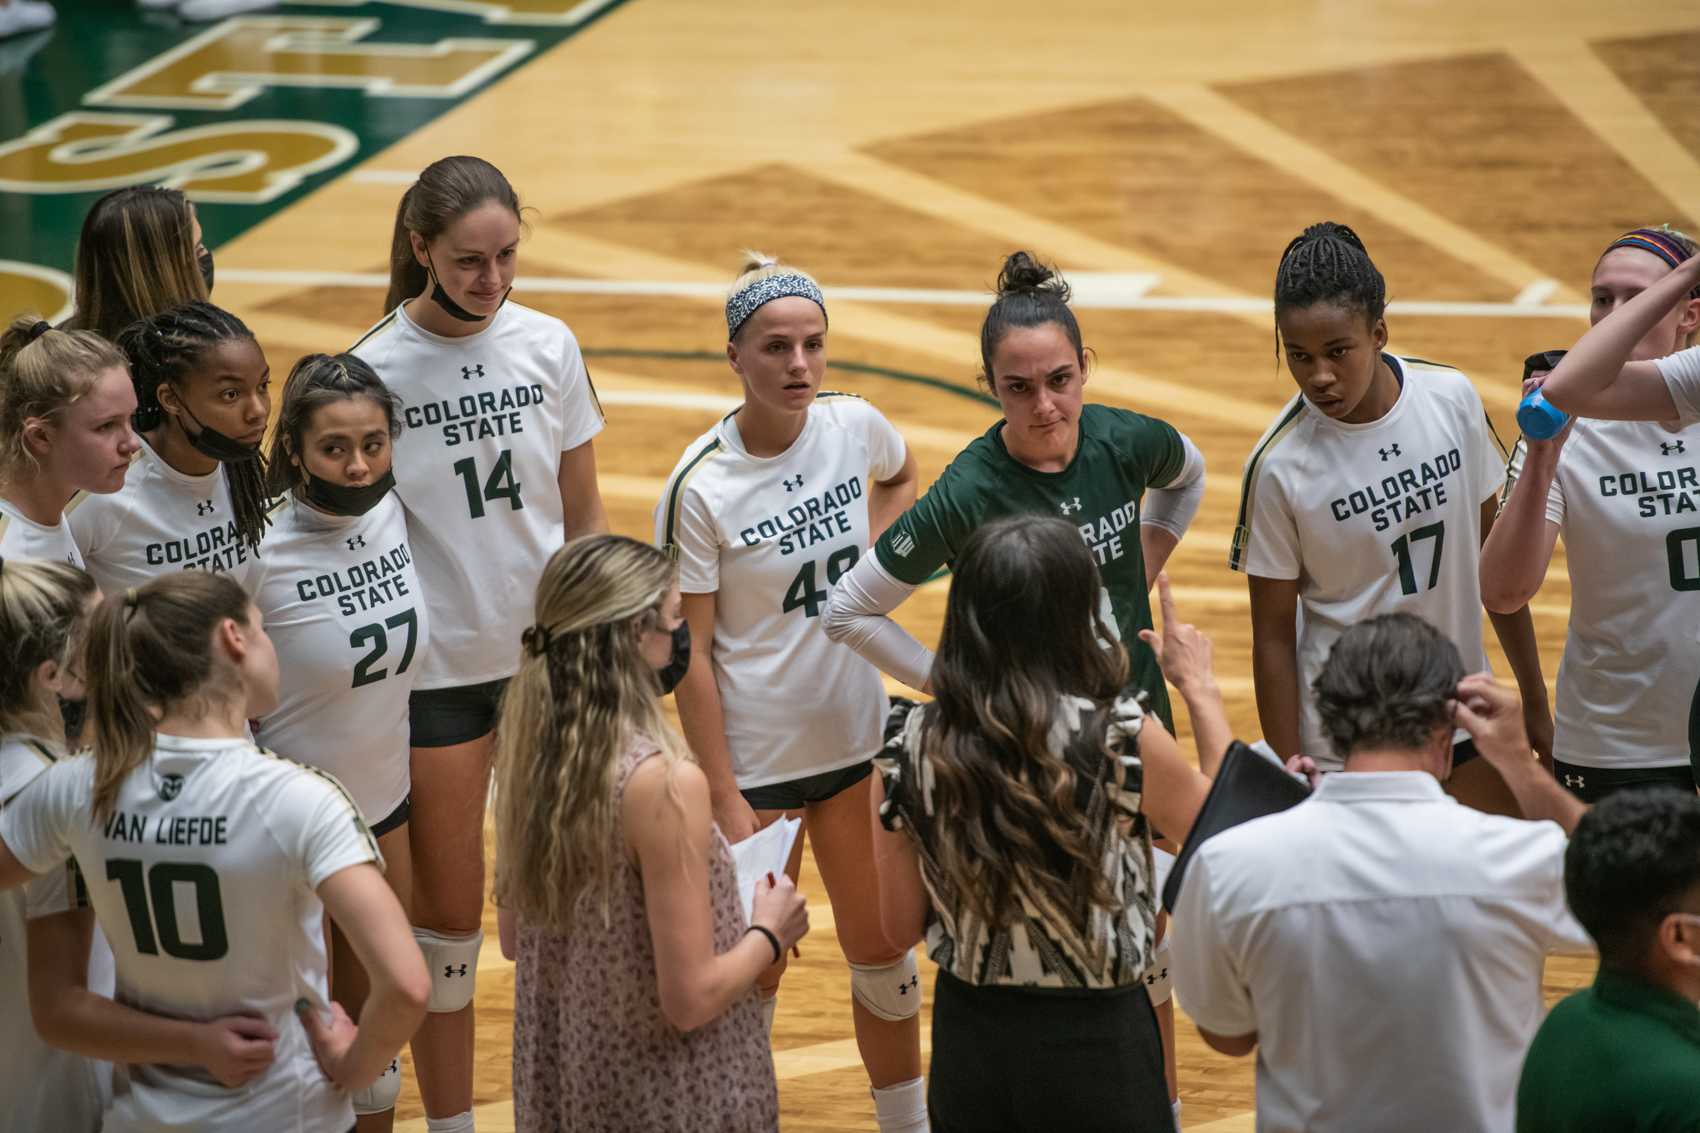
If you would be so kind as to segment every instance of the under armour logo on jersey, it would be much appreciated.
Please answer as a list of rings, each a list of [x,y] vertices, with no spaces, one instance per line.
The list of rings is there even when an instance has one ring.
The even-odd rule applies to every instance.
[[[215,509],[213,499],[196,502],[196,507],[197,515],[204,516],[213,512]]]
[[[1401,456],[1401,448],[1396,442],[1387,447],[1378,449],[1381,461],[1386,463],[1393,457]]]
[[[1147,972],[1145,976],[1145,981],[1147,985],[1153,987],[1160,981],[1168,978],[1168,969],[1166,965],[1159,969],[1153,969]]]
[[[367,545],[363,535],[358,534],[344,540],[351,551],[363,548]]]
[[[454,978],[457,976],[463,977],[467,975],[468,968],[467,964],[463,963],[457,966],[455,965],[445,965],[445,978]]]
[[[1063,515],[1068,515],[1081,510],[1082,504],[1078,496],[1071,501],[1061,501],[1058,506]]]
[[[460,367],[463,380],[470,380],[475,377],[480,378],[485,376],[484,368],[481,363],[470,366],[464,366]]]
[[[1576,775],[1564,774],[1562,777],[1563,785],[1568,788],[1575,789],[1581,789],[1585,787],[1585,777],[1581,775]]]
[[[804,484],[804,477],[800,474],[794,479],[787,478],[782,481],[788,493],[802,488]]]
[[[1660,450],[1663,455],[1679,454],[1685,452],[1685,440],[1679,439],[1672,442],[1662,442],[1659,444]]]
[[[174,800],[181,792],[183,785],[183,776],[175,774],[167,774],[162,777],[158,792],[161,799],[168,802]]]
[[[891,546],[894,553],[899,557],[906,558],[915,550],[915,542],[912,536],[906,532],[901,532],[892,537]]]

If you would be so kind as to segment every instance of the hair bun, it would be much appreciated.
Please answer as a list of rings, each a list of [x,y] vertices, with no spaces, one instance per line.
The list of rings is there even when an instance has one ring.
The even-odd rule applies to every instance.
[[[1051,292],[1067,303],[1071,289],[1055,269],[1039,261],[1024,249],[1013,253],[1006,258],[997,280],[996,291],[999,296],[1028,293]]]
[[[739,271],[739,276],[779,266],[779,262],[777,258],[762,252],[746,249],[742,253],[745,261]]]

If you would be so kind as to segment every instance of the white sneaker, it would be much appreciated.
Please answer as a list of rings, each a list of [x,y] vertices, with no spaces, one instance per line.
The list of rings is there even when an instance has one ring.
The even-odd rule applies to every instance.
[[[26,34],[52,27],[56,20],[56,13],[51,4],[34,0],[14,0],[9,4],[0,7],[0,38]]]
[[[269,9],[277,6],[278,0],[181,0],[177,8],[178,15],[188,21],[211,21],[237,15]]]

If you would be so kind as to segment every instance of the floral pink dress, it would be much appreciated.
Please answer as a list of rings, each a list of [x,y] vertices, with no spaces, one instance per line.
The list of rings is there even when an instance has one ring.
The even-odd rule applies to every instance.
[[[607,925],[596,902],[587,900],[571,931],[562,935],[520,922],[514,1019],[513,1076],[516,1129],[522,1133],[653,1131],[660,1133],[770,1133],[778,1128],[777,1092],[767,1031],[754,990],[711,1023],[685,1034],[668,1023],[660,1008],[656,970],[640,872],[623,857],[613,879]],[[723,953],[736,945],[747,929],[728,845],[716,827],[709,879],[715,949]],[[617,792],[621,796],[636,766],[659,751],[646,742],[623,757]]]

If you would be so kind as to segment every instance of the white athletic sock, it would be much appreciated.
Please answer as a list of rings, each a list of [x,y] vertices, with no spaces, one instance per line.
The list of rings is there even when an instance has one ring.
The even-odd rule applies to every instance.
[[[760,999],[761,1009],[769,1038],[771,1039],[776,1008],[777,995]]]
[[[427,1118],[426,1122],[428,1133],[475,1133],[474,1118],[470,1110],[448,1118]]]
[[[923,1076],[896,1085],[872,1090],[879,1133],[928,1133],[929,1128],[925,1082]]]
[[[188,21],[211,21],[242,14],[266,10],[277,6],[278,0],[183,0],[177,10],[179,16]]]
[[[50,4],[27,0],[14,0],[10,4],[0,7],[0,37],[26,34],[53,26],[56,18],[55,10]]]
[[[1182,1101],[1178,1098],[1172,1101],[1172,1111],[1176,1133],[1180,1133],[1182,1129],[1181,1117],[1182,1109]]]

